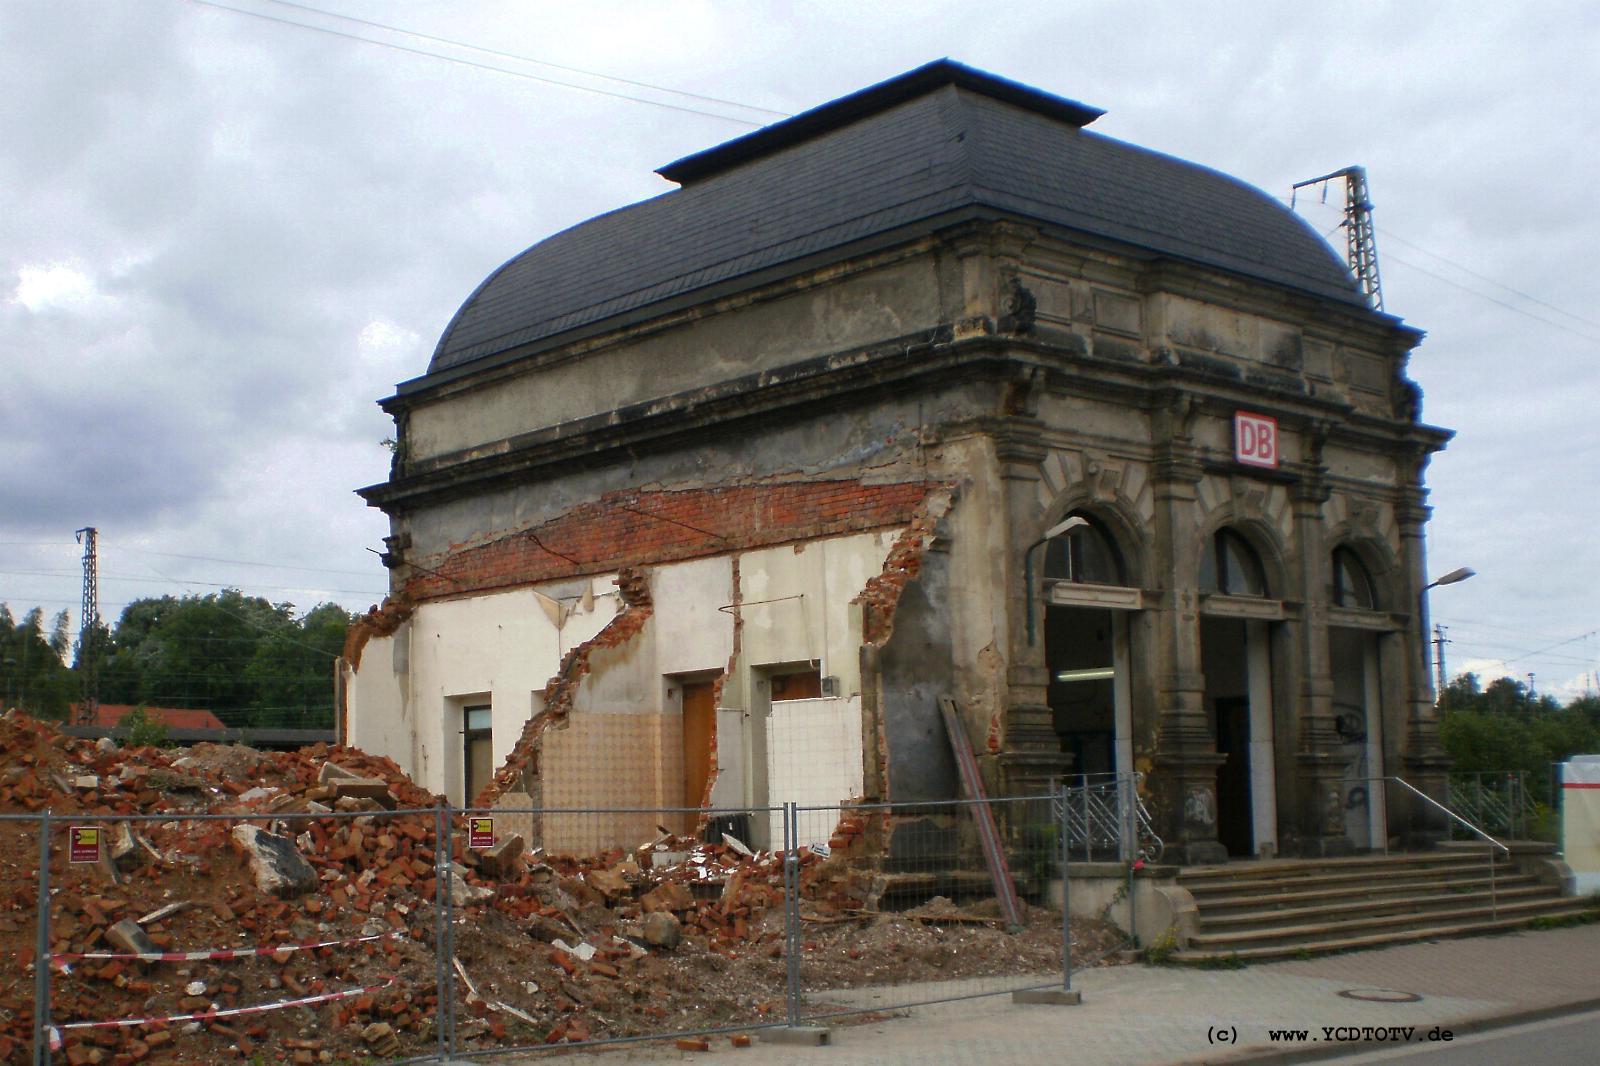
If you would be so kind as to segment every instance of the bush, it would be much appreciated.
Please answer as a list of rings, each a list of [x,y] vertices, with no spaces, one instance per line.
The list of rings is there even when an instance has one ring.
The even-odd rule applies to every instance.
[[[135,707],[120,720],[119,727],[126,730],[126,743],[130,746],[166,747],[170,745],[168,726],[165,722],[150,715],[143,705]]]

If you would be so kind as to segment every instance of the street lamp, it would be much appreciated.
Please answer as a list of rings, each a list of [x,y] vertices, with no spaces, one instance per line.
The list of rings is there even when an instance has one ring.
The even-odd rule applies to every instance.
[[[1419,594],[1419,620],[1426,620],[1429,616],[1426,610],[1427,592],[1433,588],[1458,583],[1475,576],[1476,571],[1469,567],[1460,567],[1427,584]],[[1424,676],[1433,672],[1432,643],[1425,628],[1421,634],[1423,638],[1424,666]],[[1436,700],[1444,687],[1445,683],[1442,650],[1442,646],[1436,688]]]
[[[1475,576],[1476,572],[1469,567],[1461,567],[1437,579],[1425,586],[1424,592],[1435,587],[1458,583]]]
[[[1087,526],[1089,521],[1079,515],[1067,518],[1046,530],[1040,538],[1028,546],[1024,553],[1025,571],[1025,610],[1027,641],[1030,647],[1035,644],[1035,627],[1033,602],[1034,592],[1034,583],[1032,559],[1034,551],[1051,540],[1075,528]]]

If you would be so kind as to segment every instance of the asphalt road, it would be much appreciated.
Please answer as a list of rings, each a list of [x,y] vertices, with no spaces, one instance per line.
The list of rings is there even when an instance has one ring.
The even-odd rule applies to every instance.
[[[1471,1066],[1507,1066],[1537,1063],[1541,1066],[1591,1066],[1600,1059],[1600,1012],[1589,1012],[1458,1037],[1450,1042],[1413,1043],[1405,1046],[1341,1057],[1331,1060],[1343,1066],[1363,1064],[1383,1064]]]

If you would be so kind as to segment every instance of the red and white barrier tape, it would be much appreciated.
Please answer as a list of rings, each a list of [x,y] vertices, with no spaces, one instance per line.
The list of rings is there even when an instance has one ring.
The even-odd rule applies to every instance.
[[[58,953],[50,956],[52,963],[65,972],[71,962],[86,960],[135,960],[145,962],[180,962],[234,959],[349,945],[382,940],[403,938],[405,934],[397,932],[347,939],[301,943],[289,943],[248,948],[181,952],[145,953]]]
[[[306,997],[246,1007],[210,1010],[183,1015],[70,1023],[49,1027],[49,1043],[52,1050],[60,1050],[64,1032],[72,1030],[103,1028],[123,1028],[194,1021],[207,1022],[229,1017],[270,1012],[278,1010],[340,1000],[377,992],[390,987],[398,980],[398,975],[391,975],[381,984]]]

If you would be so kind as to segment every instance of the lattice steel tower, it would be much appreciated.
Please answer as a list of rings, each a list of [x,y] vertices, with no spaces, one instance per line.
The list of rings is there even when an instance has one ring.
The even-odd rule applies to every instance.
[[[1292,187],[1291,208],[1299,189],[1344,178],[1346,192],[1345,218],[1341,225],[1346,230],[1347,246],[1347,262],[1360,287],[1376,310],[1384,310],[1370,198],[1364,166],[1351,166],[1332,173],[1297,183]],[[1324,186],[1324,203],[1326,199],[1326,190]]]
[[[78,542],[84,544],[83,567],[83,584],[78,655],[81,689],[78,719],[79,724],[90,724],[95,720],[98,700],[98,640],[100,621],[98,606],[97,531],[96,527],[85,527],[75,532]]]

